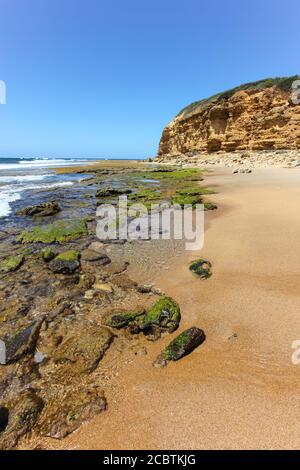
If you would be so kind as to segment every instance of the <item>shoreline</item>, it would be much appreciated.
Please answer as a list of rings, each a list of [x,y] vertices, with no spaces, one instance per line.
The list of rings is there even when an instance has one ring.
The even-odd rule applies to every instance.
[[[203,179],[202,172],[195,170],[160,169],[152,172],[144,167],[108,169],[101,166],[88,180],[78,183],[76,189],[50,192],[51,200],[27,207],[16,213],[17,221],[24,220],[24,226],[8,225],[6,231],[1,232],[0,257],[0,338],[8,353],[0,368],[0,412],[9,419],[0,423],[0,448],[31,447],[30,430],[34,436],[48,436],[62,438],[78,429],[83,423],[114,405],[107,398],[115,377],[118,383],[118,369],[126,366],[128,357],[132,356],[130,362],[146,354],[156,339],[162,348],[160,337],[166,335],[170,342],[175,336],[168,335],[177,328],[180,321],[179,308],[174,299],[166,299],[158,285],[143,284],[149,274],[154,278],[156,271],[168,269],[168,259],[177,256],[181,249],[182,241],[159,240],[155,241],[98,240],[96,236],[96,209],[99,204],[114,203],[118,194],[127,194],[131,204],[138,202],[148,204],[153,201],[185,197],[186,187],[193,190],[193,200],[200,200],[208,191],[197,183]],[[35,418],[25,425],[20,431],[18,423],[23,412]],[[154,308],[154,318],[146,319],[150,308]],[[165,323],[166,311],[170,317],[167,323]],[[115,323],[121,317],[124,324]],[[183,194],[175,194],[180,187]]]
[[[20,439],[18,449],[164,449],[237,449],[298,448],[300,444],[298,429],[297,410],[300,404],[297,394],[298,368],[291,363],[292,343],[300,333],[300,321],[297,314],[300,276],[298,260],[295,256],[299,242],[300,224],[293,216],[300,208],[300,168],[291,170],[277,168],[257,169],[253,174],[232,174],[230,168],[216,168],[205,175],[205,182],[215,193],[207,198],[218,205],[218,210],[205,212],[205,246],[200,252],[186,252],[180,244],[170,243],[143,242],[139,244],[105,245],[105,255],[111,258],[116,274],[101,281],[118,295],[120,305],[132,308],[133,302],[141,302],[135,284],[153,284],[156,292],[144,295],[144,303],[149,305],[157,298],[157,294],[170,296],[178,302],[182,311],[182,320],[175,334],[163,336],[159,341],[151,342],[139,335],[135,337],[122,332],[118,333],[108,351],[103,357],[97,369],[82,382],[83,387],[100,387],[104,389],[108,407],[106,411],[83,423],[77,430],[60,440],[39,436],[36,432]],[[189,355],[163,369],[154,368],[152,364],[159,353],[175,336],[191,326],[202,328],[206,335],[206,341]],[[195,279],[188,269],[189,263],[200,256],[212,262],[212,277],[206,280]],[[97,322],[102,300],[96,308],[88,299],[87,310],[89,321]],[[90,242],[83,239],[77,246],[84,251]],[[42,351],[46,344],[44,338],[38,348]],[[130,260],[129,266],[119,265],[126,259]],[[99,273],[99,268],[90,268],[89,272]],[[76,284],[71,288],[79,294]]]
[[[106,413],[83,425],[78,431],[61,442],[53,442],[50,448],[79,449],[162,449],[167,447],[171,449],[278,449],[299,448],[298,418],[299,400],[297,388],[299,369],[291,363],[291,343],[300,335],[300,321],[297,312],[300,275],[298,262],[294,254],[297,250],[300,223],[293,218],[299,206],[299,192],[300,170],[291,171],[277,169],[259,170],[253,175],[232,175],[227,169],[217,171],[209,179],[210,186],[218,188],[218,194],[213,197],[220,206],[218,213],[208,213],[204,254],[213,264],[213,277],[203,282],[191,278],[186,266],[191,255],[183,254],[172,267],[172,276],[159,276],[155,279],[169,295],[174,295],[183,306],[183,322],[179,331],[192,323],[202,327],[207,335],[207,341],[190,355],[162,370],[152,369],[151,363],[160,347],[157,343],[152,346],[149,354],[138,358],[131,368],[120,373],[117,389],[113,389],[110,399],[116,402]],[[276,270],[277,262],[281,271]]]

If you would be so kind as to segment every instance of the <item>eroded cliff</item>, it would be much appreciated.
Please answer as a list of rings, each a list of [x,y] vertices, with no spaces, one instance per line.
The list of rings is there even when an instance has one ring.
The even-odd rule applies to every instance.
[[[292,103],[291,84],[300,77],[269,79],[244,85],[229,91],[195,103],[182,110],[165,128],[162,135],[159,147],[158,156],[165,158],[172,157],[176,155],[197,152],[210,152],[223,151],[228,152],[239,150],[300,149],[300,106]]]

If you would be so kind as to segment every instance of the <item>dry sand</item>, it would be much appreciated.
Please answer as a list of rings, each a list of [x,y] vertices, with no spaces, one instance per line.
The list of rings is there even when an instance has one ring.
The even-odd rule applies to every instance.
[[[148,345],[148,355],[135,357],[129,366],[120,371],[114,386],[107,393],[109,409],[61,442],[48,442],[48,447],[76,449],[189,449],[300,448],[300,367],[291,363],[292,342],[300,337],[300,169],[257,169],[254,173],[233,175],[229,169],[219,169],[206,181],[219,192],[210,198],[219,205],[218,211],[206,213],[206,227],[205,244],[200,253],[186,252],[180,257],[170,261],[171,269],[152,280],[181,304],[183,317],[180,331],[194,325],[205,329],[207,341],[186,358],[163,369],[153,368],[151,364],[157,354],[171,338],[166,337],[160,341]],[[200,256],[209,259],[213,264],[213,276],[204,282],[193,278],[187,268],[188,262]],[[229,340],[234,333],[238,337]]]

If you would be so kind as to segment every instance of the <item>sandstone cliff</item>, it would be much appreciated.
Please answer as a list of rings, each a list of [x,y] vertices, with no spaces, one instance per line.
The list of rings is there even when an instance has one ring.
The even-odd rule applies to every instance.
[[[291,85],[294,80],[300,78],[296,76],[287,78],[269,79],[244,85],[229,91],[195,103],[182,110],[165,128],[162,135],[159,147],[158,156],[165,158],[172,157],[176,155],[190,153],[223,151],[227,152],[239,150],[300,149],[300,105],[293,104],[291,98]]]

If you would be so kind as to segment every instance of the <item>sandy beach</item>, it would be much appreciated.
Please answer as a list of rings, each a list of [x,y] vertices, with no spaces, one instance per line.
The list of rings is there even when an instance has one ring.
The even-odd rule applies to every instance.
[[[150,345],[147,355],[135,357],[130,366],[119,371],[117,379],[107,392],[109,407],[107,412],[101,414],[62,441],[47,440],[46,447],[70,449],[205,449],[300,448],[299,428],[300,401],[298,390],[300,367],[291,363],[292,342],[300,337],[299,297],[300,275],[299,263],[300,243],[300,221],[298,217],[300,206],[300,169],[269,169],[256,169],[252,174],[232,174],[230,169],[214,169],[207,180],[210,187],[218,192],[212,197],[219,207],[218,211],[207,212],[205,243],[200,253],[184,252],[180,257],[170,260],[169,269],[152,279],[180,303],[183,317],[179,331],[193,325],[204,329],[207,341],[190,355],[163,369],[152,368],[152,362],[168,338]],[[213,263],[213,277],[204,281],[193,278],[187,268],[188,262],[196,258],[199,254]],[[101,367],[105,368],[105,359]]]

